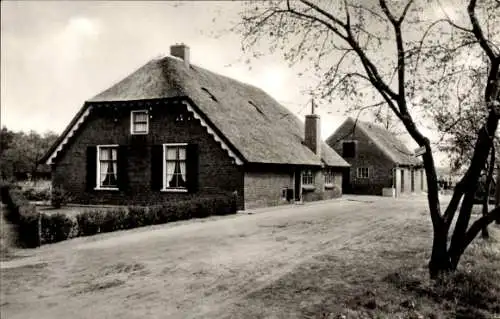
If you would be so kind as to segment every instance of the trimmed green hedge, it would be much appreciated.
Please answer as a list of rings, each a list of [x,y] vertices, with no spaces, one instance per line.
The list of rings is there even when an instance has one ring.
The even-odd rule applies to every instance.
[[[145,207],[139,206],[121,207],[110,209],[89,209],[79,214],[73,219],[63,214],[43,214],[38,212],[35,207],[26,200],[19,189],[12,188],[7,185],[0,184],[0,192],[3,201],[7,206],[6,218],[12,223],[18,225],[18,243],[24,247],[35,247],[40,245],[57,242],[79,236],[87,236],[95,234],[139,227],[195,218],[202,218],[214,215],[224,215],[236,213],[236,198],[229,195],[218,195]]]

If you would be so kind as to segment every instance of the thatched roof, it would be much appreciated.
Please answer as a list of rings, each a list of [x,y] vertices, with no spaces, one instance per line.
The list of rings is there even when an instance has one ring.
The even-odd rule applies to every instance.
[[[355,125],[357,130],[358,129],[362,130],[374,143],[376,145],[396,164],[401,165],[406,165],[419,166],[423,164],[420,159],[414,156],[414,153],[408,149],[406,145],[394,134],[390,132],[386,129],[378,125],[371,123],[354,119],[350,117],[340,126],[346,125],[351,128]],[[337,132],[327,139],[330,140],[335,136]]]
[[[171,56],[152,60],[113,86],[87,101],[90,103],[183,97],[189,98],[197,107],[249,163],[260,163],[322,165],[345,167],[350,166],[332,149],[323,142],[321,158],[304,145],[304,124],[293,114],[261,89],[212,72],[194,65],[188,66],[181,60]]]

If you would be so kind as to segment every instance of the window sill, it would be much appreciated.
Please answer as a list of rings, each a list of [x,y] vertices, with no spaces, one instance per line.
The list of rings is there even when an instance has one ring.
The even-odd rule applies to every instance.
[[[313,185],[302,185],[302,189],[305,190],[311,190],[309,191],[315,190],[315,186]]]
[[[109,187],[111,188],[99,187],[95,187],[94,190],[105,191],[119,191],[119,188],[113,187],[114,188]]]
[[[171,188],[165,188],[160,191],[162,192],[172,192],[185,193],[189,191],[187,189]]]
[[[131,132],[131,135],[146,135],[149,133],[147,132]]]
[[[331,184],[325,184],[324,187],[326,189],[333,189],[334,188],[334,184],[333,183]]]

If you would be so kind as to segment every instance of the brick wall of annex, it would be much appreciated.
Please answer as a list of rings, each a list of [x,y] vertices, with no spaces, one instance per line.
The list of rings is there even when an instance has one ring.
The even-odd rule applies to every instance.
[[[350,172],[350,188],[349,192],[357,194],[363,194],[382,195],[382,188],[391,186],[393,182],[393,174],[394,162],[386,156],[386,154],[367,136],[361,130],[357,129],[353,132],[352,127],[348,123],[344,123],[337,131],[335,135],[331,137],[327,140],[327,144],[331,146],[341,157],[343,153],[342,140],[353,140],[357,141],[355,158],[343,158],[351,165]],[[369,178],[357,178],[357,167],[368,167],[369,171]]]
[[[283,167],[273,167],[266,170],[262,168],[258,170],[253,169],[245,173],[244,181],[245,209],[281,205],[290,203],[286,199],[282,198],[282,189],[287,188],[294,189],[294,174],[295,168],[292,166],[285,166]],[[335,173],[334,187],[325,189],[323,171],[320,169],[314,169],[315,179],[315,187],[311,190],[302,189],[302,201],[307,202],[340,197],[342,194],[342,173],[339,171]]]
[[[143,204],[158,203],[166,201],[187,199],[193,196],[216,193],[237,191],[239,195],[243,195],[243,171],[241,166],[237,166],[229,156],[198,121],[194,119],[178,122],[174,121],[180,111],[184,111],[185,106],[161,105],[153,108],[150,112],[149,134],[140,136],[130,134],[130,109],[121,108],[114,112],[107,110],[94,108],[87,119],[74,136],[59,154],[53,167],[53,185],[62,187],[72,194],[72,201],[77,203],[92,204]],[[151,146],[165,143],[197,143],[199,152],[199,169],[198,190],[195,194],[159,192],[151,189]],[[127,191],[109,191],[99,190],[87,191],[86,182],[86,150],[88,146],[106,145],[105,144],[127,145],[128,173],[129,182]],[[239,208],[243,208],[243,196],[239,196],[240,201]],[[145,109],[139,105],[133,105],[132,109]]]

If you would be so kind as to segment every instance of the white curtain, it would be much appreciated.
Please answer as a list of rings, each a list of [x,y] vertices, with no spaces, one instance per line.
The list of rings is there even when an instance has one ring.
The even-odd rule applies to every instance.
[[[175,167],[175,161],[167,161],[166,165],[167,177],[167,187],[175,187],[174,175]]]
[[[107,184],[114,184],[117,179],[117,150],[112,148],[101,148],[100,151],[100,185],[104,185],[104,184],[108,175]],[[111,181],[111,177],[114,177]]]
[[[102,186],[106,178],[109,167],[108,168],[109,164],[108,160],[110,159],[109,153],[107,149],[102,148],[101,150],[100,148],[100,183]]]
[[[111,148],[113,164],[113,169],[112,174],[113,174],[115,178],[115,182],[117,179],[117,149],[113,148],[112,150]]]

